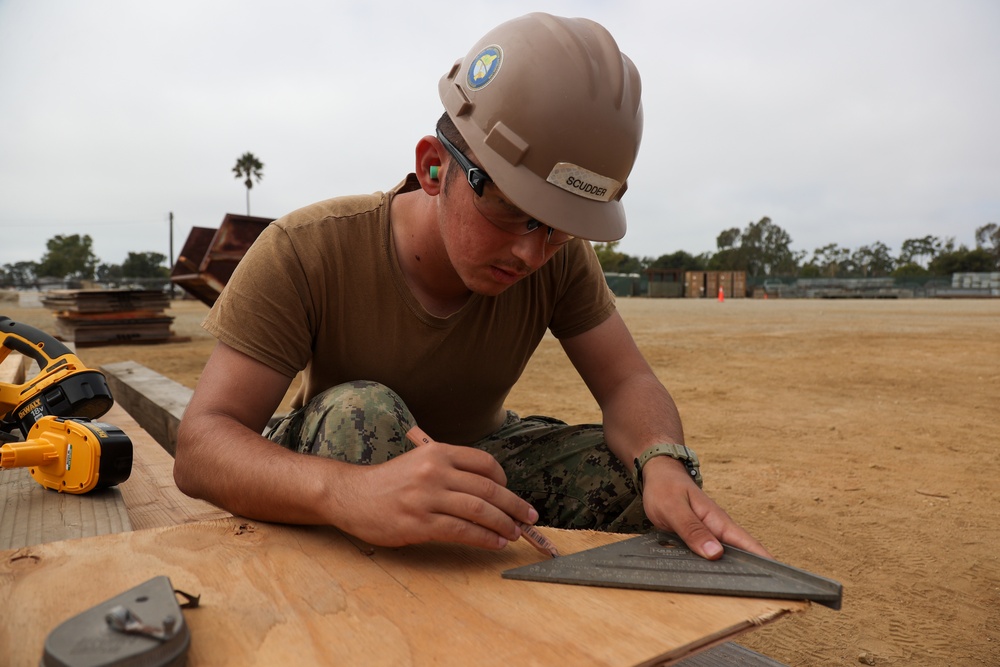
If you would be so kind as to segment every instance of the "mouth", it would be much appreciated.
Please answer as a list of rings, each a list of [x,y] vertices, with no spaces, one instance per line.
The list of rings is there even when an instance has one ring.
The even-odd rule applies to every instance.
[[[509,285],[515,283],[523,278],[527,275],[527,272],[513,270],[494,265],[490,265],[490,270],[491,274],[496,281],[502,284]]]

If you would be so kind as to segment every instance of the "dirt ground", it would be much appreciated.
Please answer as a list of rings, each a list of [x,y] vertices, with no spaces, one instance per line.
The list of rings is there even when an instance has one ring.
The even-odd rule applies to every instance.
[[[1000,665],[1000,304],[1000,299],[866,301],[621,299],[618,306],[645,354],[680,406],[688,442],[702,457],[706,490],[767,545],[779,560],[842,582],[845,591],[842,611],[819,606],[741,637],[740,643],[789,665]],[[547,337],[507,403],[522,414],[545,413],[573,422],[601,420],[599,409],[553,339]],[[207,308],[196,302],[176,301],[168,314],[175,316],[174,333],[191,341],[162,345],[83,348],[78,353],[89,366],[132,359],[193,388],[214,342],[197,327]],[[54,332],[50,311],[20,308],[0,302],[0,312]]]

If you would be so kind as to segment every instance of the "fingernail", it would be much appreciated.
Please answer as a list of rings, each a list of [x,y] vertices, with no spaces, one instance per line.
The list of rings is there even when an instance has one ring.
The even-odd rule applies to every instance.
[[[507,539],[503,537],[499,537],[498,543],[498,547],[501,549],[507,546],[508,542],[508,540]]]
[[[722,545],[715,541],[708,541],[703,544],[703,551],[708,558],[713,558],[721,554],[723,551]]]
[[[535,508],[531,507],[529,511],[529,523],[533,524],[537,522],[539,518],[539,514]]]

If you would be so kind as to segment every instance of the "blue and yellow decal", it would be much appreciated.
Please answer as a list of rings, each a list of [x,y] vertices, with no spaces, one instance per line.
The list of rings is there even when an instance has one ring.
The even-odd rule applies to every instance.
[[[496,45],[491,45],[481,50],[470,65],[467,75],[467,85],[472,90],[482,89],[493,80],[499,71],[503,60],[503,53],[501,47]]]

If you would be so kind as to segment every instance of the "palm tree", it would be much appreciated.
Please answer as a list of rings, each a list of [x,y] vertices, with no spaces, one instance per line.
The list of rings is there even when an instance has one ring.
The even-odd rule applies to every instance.
[[[253,153],[247,152],[242,155],[237,161],[232,170],[235,174],[235,178],[240,179],[245,177],[244,185],[247,187],[247,215],[250,216],[250,207],[249,200],[250,190],[253,185],[253,178],[260,182],[262,175],[262,170],[264,166]]]

